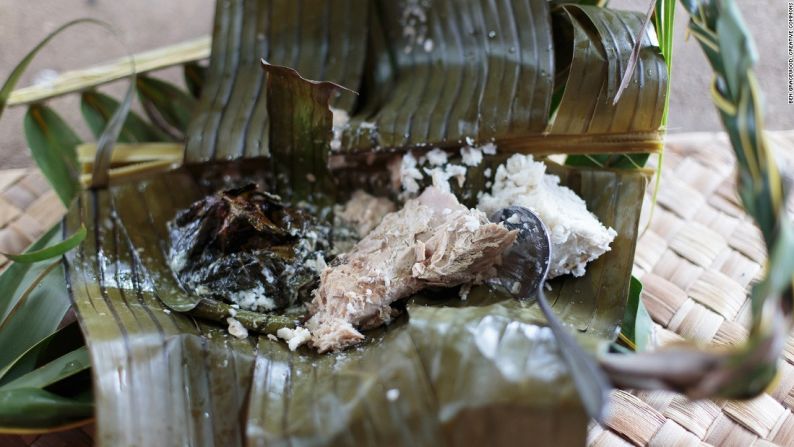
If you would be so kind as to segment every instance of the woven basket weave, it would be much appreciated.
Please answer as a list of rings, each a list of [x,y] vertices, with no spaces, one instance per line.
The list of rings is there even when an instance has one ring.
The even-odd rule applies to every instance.
[[[43,175],[36,169],[17,169],[0,171],[0,252],[11,253],[21,252],[61,218],[66,211],[56,194],[52,191]],[[0,270],[4,269],[8,261],[4,256],[0,255]]]
[[[739,344],[745,338],[750,321],[748,294],[749,286],[761,277],[766,255],[760,234],[743,210],[735,192],[734,159],[724,134],[682,134],[668,137],[658,201],[651,222],[638,243],[634,272],[644,283],[643,300],[656,325],[655,338],[660,346],[686,338],[719,345]],[[742,446],[794,445],[794,339],[790,337],[780,364],[779,380],[768,393],[747,402],[691,401],[675,393],[615,391],[612,396],[609,420],[605,427],[590,426],[588,444],[592,446]],[[0,171],[0,251],[11,252],[21,251],[61,217],[64,209],[39,172],[32,170]],[[0,436],[0,446],[87,446],[92,444],[93,425],[78,429],[44,435]],[[780,156],[784,175],[794,176],[794,132],[774,132],[769,134],[770,142]],[[647,199],[644,214],[647,223],[651,206]],[[794,200],[787,209],[794,214]],[[0,270],[7,261],[0,257]]]
[[[642,299],[655,323],[656,342],[661,346],[687,338],[704,344],[729,345],[741,343],[747,335],[751,317],[750,303],[747,298],[751,284],[762,277],[766,254],[760,233],[743,210],[735,189],[735,161],[725,134],[687,134],[668,137],[657,205],[649,226],[638,242],[634,272],[644,283]],[[745,402],[691,401],[680,395],[667,392],[633,392],[617,391],[612,394],[610,416],[605,427],[590,426],[588,443],[593,446],[695,446],[707,444],[718,446],[739,446],[794,445],[794,417],[790,411],[794,402],[794,339],[790,336],[780,364],[779,378],[773,388],[758,398]],[[794,170],[794,132],[769,133],[770,144],[777,153],[784,175],[790,178]],[[788,210],[794,215],[794,201],[789,201]],[[650,199],[643,214],[649,216]]]

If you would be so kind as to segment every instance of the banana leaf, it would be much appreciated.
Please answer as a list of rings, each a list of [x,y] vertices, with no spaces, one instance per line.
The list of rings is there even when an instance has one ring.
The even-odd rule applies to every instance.
[[[267,85],[268,113],[271,119],[269,136],[273,146],[272,162],[272,171],[273,185],[270,189],[287,199],[294,202],[306,199],[316,205],[328,205],[334,198],[334,187],[328,167],[328,156],[329,150],[328,131],[332,127],[333,117],[328,105],[332,92],[342,89],[338,85],[328,82],[318,82],[305,79],[295,70],[263,62],[263,67],[268,76]]]
[[[645,33],[641,41],[636,65],[619,100],[615,104],[614,99],[636,43],[636,37],[643,24],[643,16],[640,12],[617,11],[591,6],[563,5],[554,16],[555,20],[557,57],[563,68],[558,76],[564,79],[564,90],[550,129],[552,134],[596,134],[626,132],[654,133],[663,125],[664,110],[667,94],[668,70],[652,33]],[[567,164],[581,166],[592,165],[595,161],[599,166],[630,168],[644,165],[648,154],[633,156],[622,154],[601,154],[588,156],[576,155],[568,157]],[[595,96],[589,92],[599,92]]]
[[[224,326],[175,310],[191,296],[178,289],[165,261],[165,222],[179,209],[223,183],[206,184],[208,179],[184,169],[135,184],[84,193],[67,218],[67,232],[85,221],[90,233],[80,249],[68,254],[67,271],[74,300],[92,358],[98,418],[98,438],[102,445],[153,445],[171,439],[206,445],[372,442],[387,439],[404,446],[470,439],[496,432],[508,437],[507,422],[529,424],[544,434],[523,432],[522,436],[542,436],[548,440],[567,439],[582,442],[587,421],[553,340],[538,309],[482,289],[473,291],[467,303],[445,294],[417,297],[407,305],[407,319],[369,336],[367,344],[346,353],[318,355],[306,350],[291,352],[284,345],[261,336],[239,341],[228,334]],[[619,231],[612,251],[591,265],[587,276],[553,281],[549,297],[554,307],[592,351],[602,351],[613,338],[622,318],[645,176],[631,171],[577,170],[557,167],[565,182],[578,191],[599,218]]]
[[[380,1],[370,27],[384,36],[385,48],[381,49],[394,59],[378,58],[376,70],[386,72],[389,76],[369,87],[373,91],[388,92],[377,110],[354,119],[373,123],[376,128],[373,139],[366,138],[354,147],[369,148],[373,145],[386,148],[462,142],[466,137],[485,142],[493,138],[539,134],[546,128],[554,77],[554,57],[549,7],[546,0],[521,1],[468,2],[464,5],[451,1],[438,1],[428,5],[419,3],[412,9],[402,9],[398,2]],[[405,24],[413,19],[416,25]]]
[[[288,0],[260,1],[233,0],[226,2],[216,2],[216,16],[209,70],[196,113],[188,130],[185,161],[190,162],[233,159],[244,157],[265,156],[270,152],[269,133],[269,118],[264,74],[260,67],[260,60],[264,59],[274,64],[295,68],[306,78],[327,80],[355,90],[360,86],[367,47],[367,20],[370,4],[363,0],[318,0],[299,2]],[[354,97],[342,94],[334,102],[336,107],[350,111],[354,105]]]
[[[297,69],[304,77],[331,81],[362,93],[358,98],[343,94],[334,99],[335,107],[354,113],[342,139],[346,151],[433,146],[455,146],[470,138],[480,142],[497,140],[503,150],[541,153],[652,152],[660,150],[658,132],[667,91],[667,72],[652,29],[646,31],[639,64],[630,86],[616,106],[611,105],[643,18],[638,13],[571,5],[558,9],[554,22],[547,0],[467,2],[463,5],[449,0],[429,3],[418,2],[402,9],[401,2],[352,0],[290,2],[276,0],[268,3],[233,0],[217,12],[212,53],[206,87],[187,135],[186,162],[225,160],[269,154],[268,116],[263,76],[255,67],[259,58]],[[549,112],[555,91],[566,91],[549,133]],[[590,106],[588,133],[572,130],[583,126],[572,112]],[[571,10],[585,17],[580,21],[566,17]]]
[[[613,102],[636,42],[636,37],[643,24],[644,15],[638,12],[618,11],[592,6],[564,5],[555,16],[555,28],[558,32],[557,56],[566,67],[564,71],[567,75],[563,97],[551,127],[551,133],[572,134],[638,132],[655,132],[661,127],[667,86],[667,70],[654,35],[648,31],[643,37],[638,59],[630,81],[617,103]]]
[[[427,10],[433,43],[404,52],[393,3],[356,1],[306,2],[219,1],[209,73],[188,131],[184,168],[135,182],[84,192],[68,212],[66,232],[85,224],[89,235],[81,246],[66,256],[65,270],[91,359],[98,420],[97,437],[101,445],[234,445],[387,443],[397,445],[536,442],[551,444],[584,443],[587,419],[539,308],[479,286],[464,303],[452,294],[438,291],[409,299],[404,316],[394,324],[368,333],[367,343],[342,353],[318,355],[305,348],[294,352],[263,335],[290,321],[244,322],[252,336],[242,340],[229,336],[224,321],[230,310],[183,291],[167,265],[167,221],[191,203],[219,189],[254,180],[266,189],[292,192],[292,201],[318,199],[303,172],[322,180],[330,176],[341,191],[369,185],[387,175],[378,162],[352,176],[325,168],[331,126],[326,101],[354,115],[346,144],[353,151],[446,143],[457,145],[460,138],[497,139],[506,150],[470,172],[464,199],[470,203],[485,184],[484,168],[496,166],[511,150],[546,150],[597,141],[564,135],[545,137],[554,78],[551,10],[546,0],[504,1],[491,10],[474,1],[459,9],[450,2],[436,2]],[[554,309],[591,353],[604,352],[614,340],[623,316],[647,172],[557,166],[548,167],[581,196],[599,219],[619,232],[611,251],[589,266],[587,276],[553,280],[548,297]],[[329,80],[362,92],[360,97],[344,94],[330,99],[327,86],[258,67],[260,58],[294,67],[306,78]],[[603,141],[617,148],[636,141],[632,133],[620,132]],[[459,90],[440,94],[442,78],[458,79]],[[359,138],[360,123],[377,118],[376,131]],[[534,26],[510,26],[506,19],[514,16]],[[487,17],[489,22],[473,23],[473,17]],[[454,43],[463,54],[447,49]],[[515,107],[504,97],[517,97]],[[443,98],[453,103],[435,106]]]
[[[167,221],[179,210],[219,188],[250,181],[254,177],[264,185],[277,185],[262,164],[273,160],[262,160],[188,167],[140,181],[83,193],[66,220],[67,231],[85,221],[90,235],[79,249],[67,255],[67,274],[93,363],[99,438],[103,445],[150,444],[171,439],[203,445],[238,445],[372,443],[384,440],[400,445],[497,441],[505,443],[521,434],[515,427],[534,427],[533,435],[552,442],[583,442],[587,420],[553,338],[537,308],[480,286],[466,303],[441,292],[415,297],[406,305],[406,317],[395,324],[371,333],[365,345],[342,353],[319,355],[305,348],[291,353],[284,344],[259,335],[241,341],[229,335],[224,326],[187,312],[202,306],[198,298],[181,290],[166,262]],[[591,265],[587,277],[553,280],[549,297],[555,308],[593,353],[606,350],[622,320],[646,174],[642,172],[575,169],[552,165],[551,169],[580,194],[603,222],[619,231],[611,252]],[[294,104],[285,122],[299,123],[313,104],[328,103],[328,85],[301,79],[294,71],[270,68],[272,78],[268,88],[294,92],[294,97],[271,95],[274,104]],[[309,152],[326,150],[329,132],[324,143],[307,146]],[[292,156],[297,147],[273,154],[273,158]],[[317,176],[327,175],[325,164],[315,164]],[[270,129],[273,141],[282,130]],[[319,121],[331,127],[327,116]]]

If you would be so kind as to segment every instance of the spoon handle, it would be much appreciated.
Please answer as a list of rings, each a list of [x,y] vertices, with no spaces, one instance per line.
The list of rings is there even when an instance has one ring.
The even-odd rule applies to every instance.
[[[543,291],[543,285],[538,288],[537,301],[557,341],[561,355],[569,367],[570,373],[588,415],[598,423],[603,424],[605,406],[607,402],[611,386],[606,376],[598,366],[593,358],[582,349],[572,336],[563,326],[552,310]]]

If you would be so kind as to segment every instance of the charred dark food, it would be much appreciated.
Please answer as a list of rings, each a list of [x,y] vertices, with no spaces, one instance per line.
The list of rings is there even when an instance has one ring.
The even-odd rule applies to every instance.
[[[168,225],[170,241],[169,264],[177,278],[187,290],[201,296],[215,297],[237,305],[241,308],[260,312],[286,308],[309,300],[311,292],[318,284],[319,273],[325,266],[325,254],[330,247],[330,226],[319,222],[309,213],[299,208],[286,206],[278,196],[257,190],[256,185],[250,184],[243,187],[219,192],[194,203],[190,208],[180,211]]]

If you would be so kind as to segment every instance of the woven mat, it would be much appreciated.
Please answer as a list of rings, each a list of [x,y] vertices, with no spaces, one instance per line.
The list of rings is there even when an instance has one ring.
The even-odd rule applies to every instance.
[[[65,209],[56,194],[52,191],[43,175],[36,169],[17,169],[0,171],[0,252],[11,253],[17,253],[22,251],[52,226],[63,216]],[[8,261],[4,256],[0,255],[0,270],[4,269]]]
[[[750,285],[761,277],[766,254],[758,231],[743,211],[735,192],[734,159],[723,134],[684,134],[669,136],[663,164],[661,188],[651,222],[638,243],[634,272],[644,283],[643,301],[656,324],[656,341],[662,346],[685,337],[699,342],[729,345],[740,343],[746,335],[750,319],[748,292]],[[594,446],[694,446],[711,445],[742,446],[794,445],[794,346],[792,336],[781,359],[779,380],[767,394],[747,402],[691,401],[675,393],[614,391],[611,401],[611,414],[605,427],[591,425],[587,444]],[[39,172],[31,170],[0,171],[0,251],[19,252],[58,220],[65,210]],[[1,446],[55,446],[90,445],[93,426],[81,429],[39,436],[0,437]],[[780,156],[784,174],[794,176],[794,132],[772,132],[768,137]],[[643,212],[646,224],[650,214],[649,199]],[[0,257],[0,270],[7,261]],[[788,209],[794,211],[793,200]]]
[[[747,297],[751,285],[762,277],[766,254],[760,233],[743,210],[735,190],[735,161],[726,137],[722,134],[688,134],[669,137],[664,156],[661,184],[651,223],[638,242],[634,272],[644,283],[642,299],[654,321],[657,343],[661,346],[688,338],[705,344],[732,345],[741,343],[747,335],[751,317],[750,303]],[[711,401],[692,401],[678,394],[667,392],[636,392],[616,391],[612,394],[610,416],[605,427],[591,426],[587,443],[592,446],[695,446],[702,445],[729,446],[794,445],[794,418],[791,409],[794,404],[794,337],[790,337],[781,360],[778,381],[768,392],[753,400],[741,402]],[[785,176],[790,179],[794,169],[794,132],[770,132],[770,142],[777,154]],[[643,213],[647,221],[652,201],[647,199]],[[788,211],[794,210],[794,202],[789,202]]]

